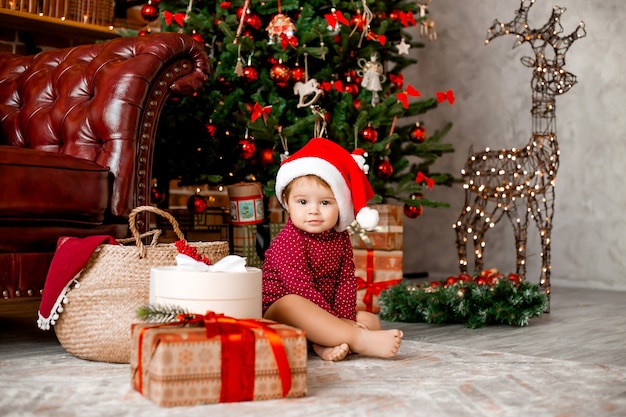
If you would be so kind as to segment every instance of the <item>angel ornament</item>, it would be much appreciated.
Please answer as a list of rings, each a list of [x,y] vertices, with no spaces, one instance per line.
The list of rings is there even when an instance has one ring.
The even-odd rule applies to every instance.
[[[357,74],[362,77],[361,86],[372,92],[371,106],[375,106],[379,100],[378,92],[382,90],[382,83],[387,79],[383,73],[383,65],[378,60],[378,53],[373,53],[368,62],[363,58],[358,59],[358,64],[361,70],[357,71]]]

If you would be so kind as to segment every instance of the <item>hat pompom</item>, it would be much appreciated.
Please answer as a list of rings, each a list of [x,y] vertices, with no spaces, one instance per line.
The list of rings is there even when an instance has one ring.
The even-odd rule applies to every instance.
[[[379,214],[377,210],[368,207],[364,207],[357,213],[356,220],[363,229],[368,230],[373,230],[378,224],[379,218]]]

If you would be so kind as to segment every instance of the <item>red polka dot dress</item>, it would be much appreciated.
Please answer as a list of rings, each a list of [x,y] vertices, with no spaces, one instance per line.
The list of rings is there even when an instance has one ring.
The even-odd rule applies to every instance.
[[[336,317],[356,320],[356,295],[357,283],[352,249],[348,231],[338,232],[334,229],[318,234],[309,233],[296,228],[289,218],[283,230],[274,239],[265,254],[263,269],[263,312],[265,313],[271,304],[287,294],[297,294],[313,302]]]

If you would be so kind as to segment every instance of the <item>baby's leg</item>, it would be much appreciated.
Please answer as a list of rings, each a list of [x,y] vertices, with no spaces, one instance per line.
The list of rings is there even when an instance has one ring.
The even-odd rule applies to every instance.
[[[402,332],[396,329],[388,330],[368,330],[350,323],[334,316],[310,301],[298,295],[291,294],[283,297],[270,306],[265,315],[266,319],[272,320],[283,323],[305,330],[309,340],[318,345],[329,347],[337,347],[346,342],[352,352],[373,356],[384,357],[392,357],[396,355],[401,344]]]
[[[379,319],[376,315],[366,311],[357,311],[356,320],[357,324],[370,330],[381,330],[381,324]]]

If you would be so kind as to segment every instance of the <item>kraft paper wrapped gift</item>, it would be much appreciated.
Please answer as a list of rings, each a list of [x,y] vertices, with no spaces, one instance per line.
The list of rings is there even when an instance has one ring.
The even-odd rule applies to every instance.
[[[357,309],[377,313],[381,310],[378,301],[380,293],[391,286],[397,284],[402,281],[403,275],[403,251],[392,251],[369,249],[353,249],[357,280],[358,280],[357,293]]]
[[[207,312],[207,316],[191,316],[182,319],[187,322],[197,321],[201,325],[160,324],[138,323],[132,325],[131,371],[133,388],[158,405],[166,407],[215,403],[302,397],[307,395],[307,343],[304,331],[285,325],[265,320],[239,320]]]
[[[262,261],[257,252],[257,225],[246,225],[244,226],[232,226],[232,235],[233,253],[246,258],[248,266],[262,268],[263,261]],[[284,227],[284,223],[269,223],[269,232],[270,242],[282,229]]]
[[[377,226],[374,230],[368,231],[362,229],[356,222],[347,230],[351,233],[352,248],[363,249],[394,250],[403,250],[403,214],[402,207],[396,205],[386,204],[369,205],[369,207],[378,211],[379,215],[379,221]]]

